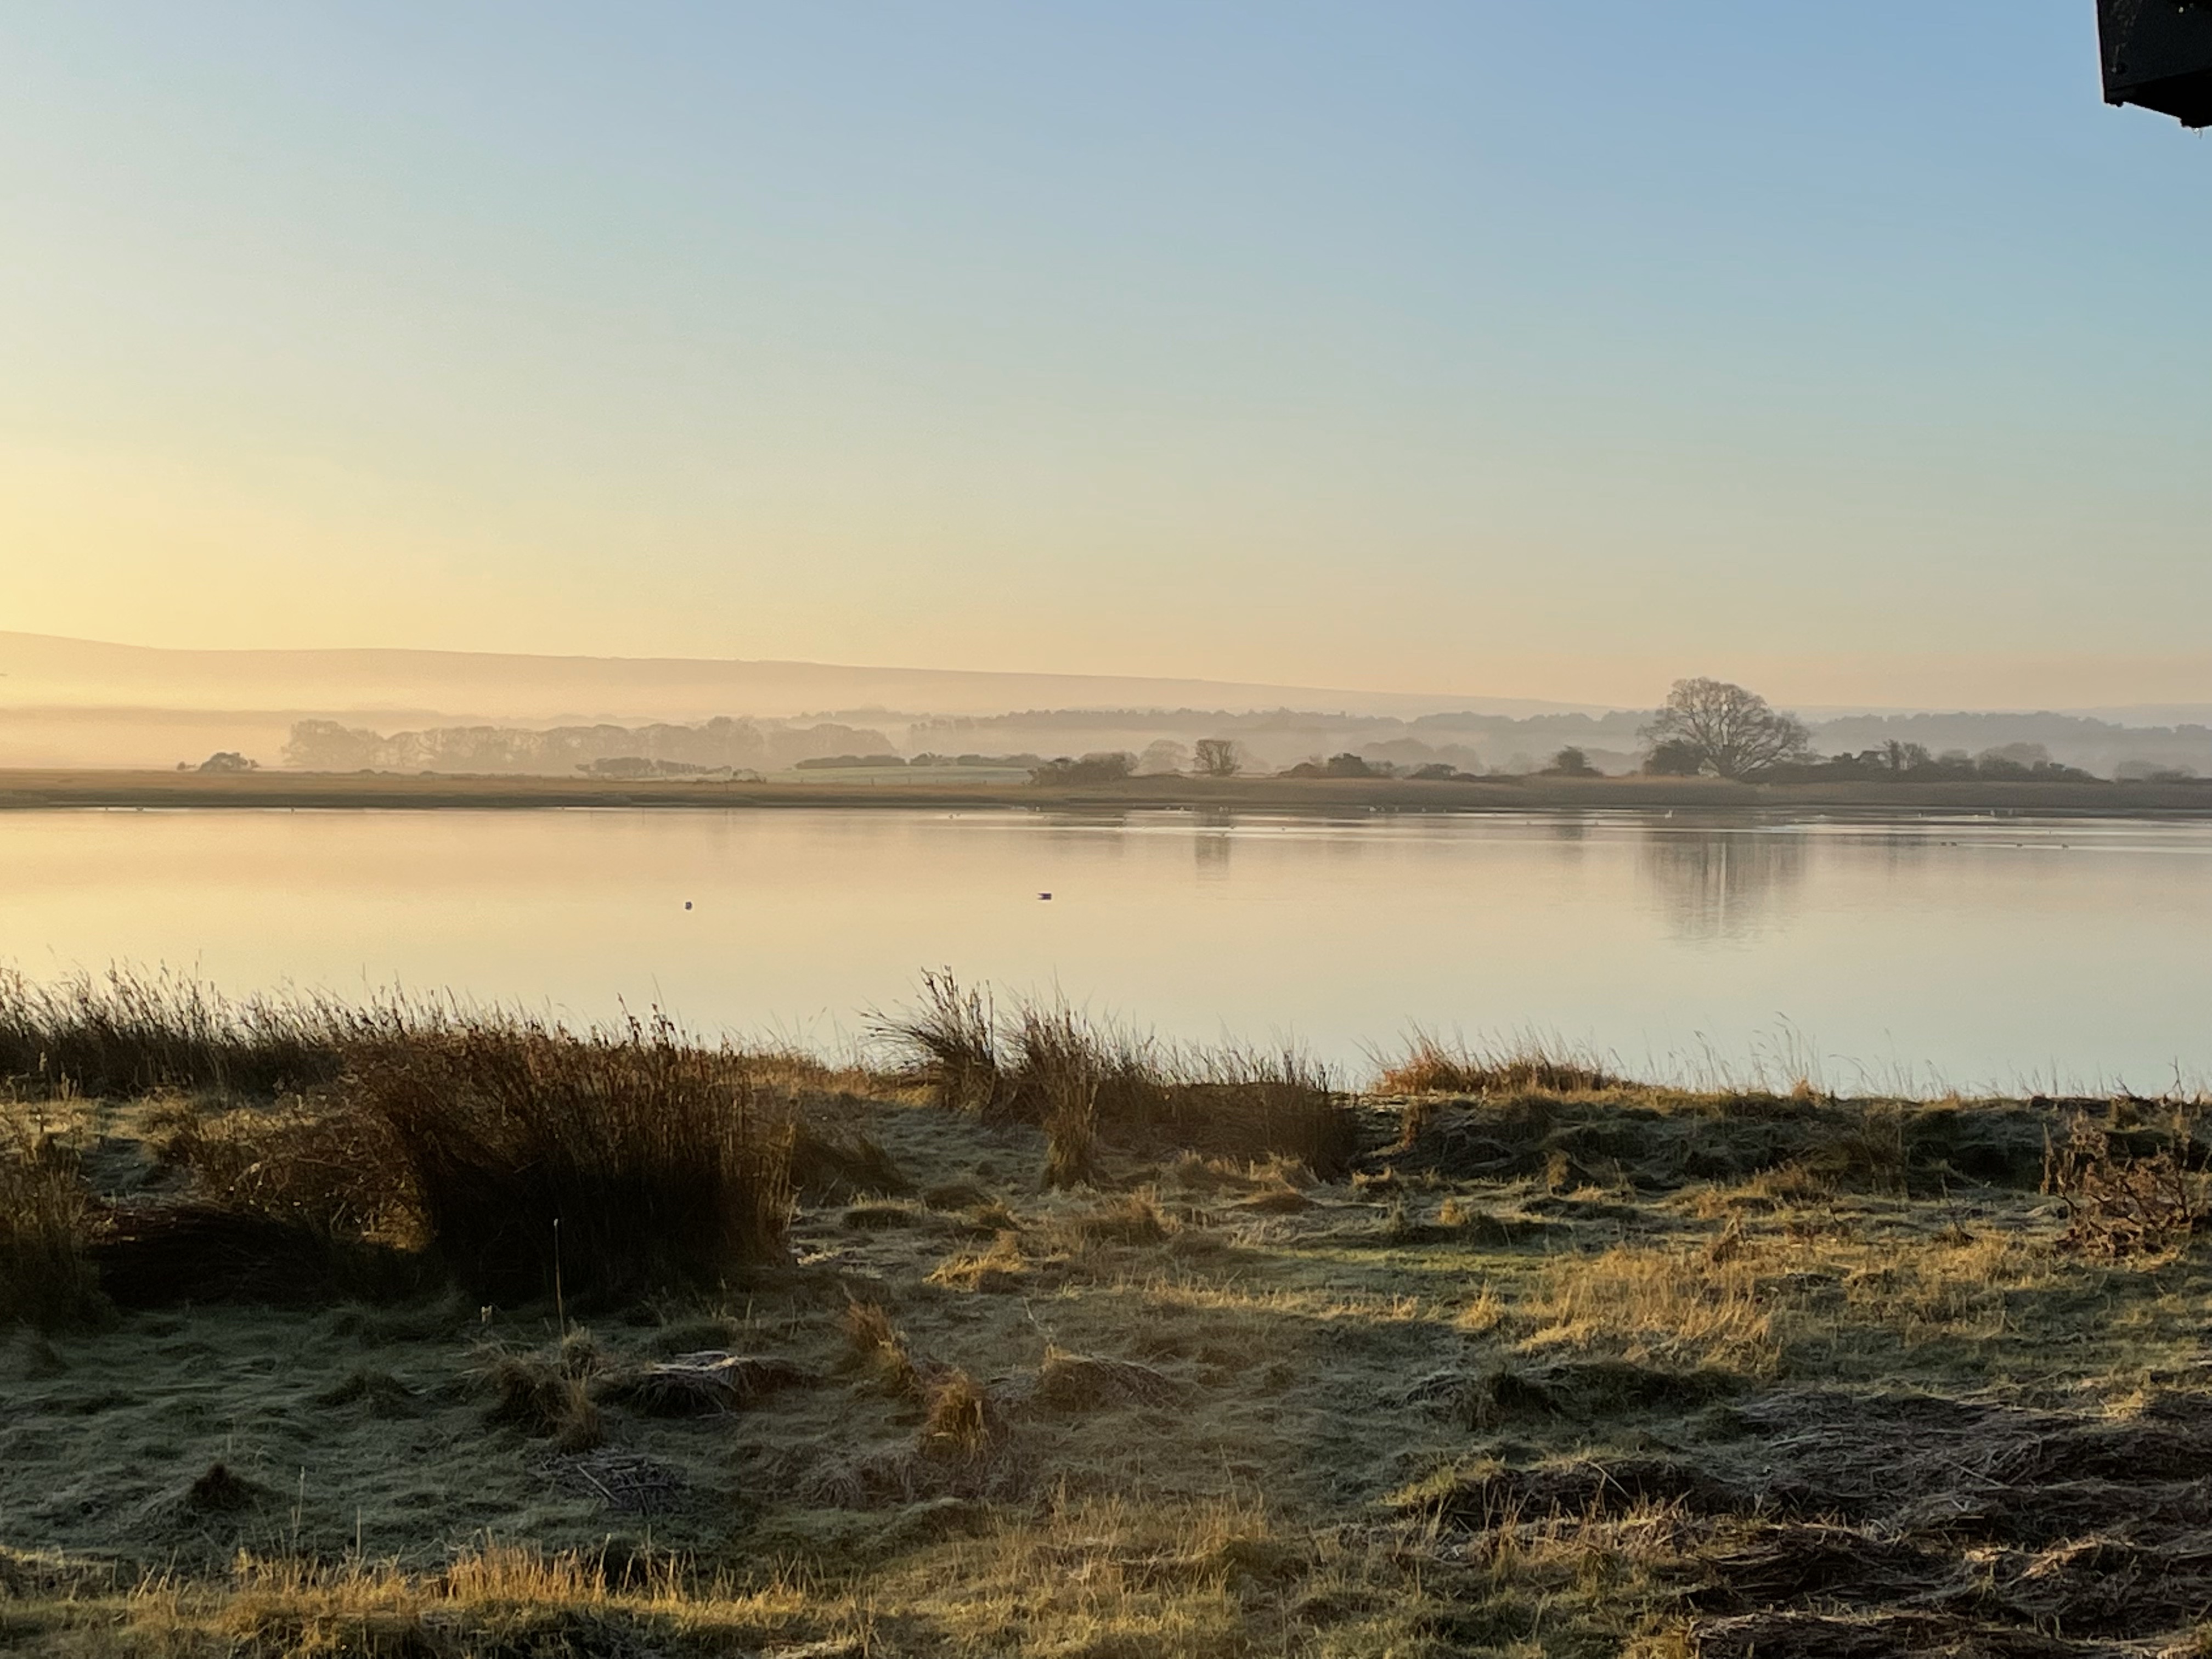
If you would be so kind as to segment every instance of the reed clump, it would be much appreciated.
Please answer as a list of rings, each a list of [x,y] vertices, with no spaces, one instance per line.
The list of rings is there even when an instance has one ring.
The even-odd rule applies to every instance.
[[[1407,1039],[1405,1054],[1380,1066],[1376,1087],[1384,1093],[1413,1095],[1442,1094],[1489,1096],[1534,1092],[1567,1094],[1603,1091],[1629,1086],[1628,1080],[1609,1071],[1595,1055],[1577,1051],[1540,1036],[1526,1036],[1510,1045],[1484,1047],[1457,1040],[1449,1042],[1417,1027]]]
[[[611,1295],[652,1286],[718,1284],[732,1270],[780,1261],[790,1204],[791,1128],[759,1109],[740,1058],[690,1044],[662,1017],[612,1030],[575,1033],[518,1018],[463,1020],[441,1030],[416,1030],[364,1057],[357,1075],[363,1103],[387,1128],[435,1250],[454,1276],[479,1295],[517,1299],[566,1292]]]
[[[166,1088],[212,1088],[266,1097],[332,1080],[343,1070],[345,1050],[379,1017],[330,1000],[309,997],[228,999],[204,982],[162,969],[142,970],[118,967],[100,976],[83,972],[54,982],[34,981],[15,969],[0,969],[0,1076],[35,1094],[69,1092],[108,1099],[134,1097]]]
[[[893,1050],[901,1062],[896,1076],[902,1084],[927,1090],[939,1106],[996,1118],[1005,1106],[1005,1074],[1000,1061],[998,1020],[994,1008],[983,990],[962,988],[949,969],[924,971],[917,1006],[897,1015],[878,1016],[872,1024],[876,1036]]]
[[[90,1324],[106,1309],[88,1246],[94,1204],[73,1150],[36,1120],[12,1114],[0,1117],[0,1329],[19,1322],[50,1329]]]
[[[609,1367],[605,1355],[586,1331],[572,1330],[550,1349],[527,1352],[493,1346],[478,1352],[472,1368],[477,1382],[492,1397],[486,1421],[516,1427],[529,1437],[550,1439],[562,1451],[578,1453],[600,1444],[605,1434],[593,1393],[593,1383]]]
[[[1273,1158],[1297,1162],[1324,1179],[1342,1178],[1360,1151],[1357,1121],[1326,1071],[1293,1049],[1274,1054],[1237,1047],[1176,1048],[1085,1014],[1060,1001],[1019,1003],[1003,1018],[985,992],[962,989],[949,974],[925,975],[921,1002],[903,1015],[876,1021],[875,1035],[891,1049],[908,1082],[927,1089],[937,1103],[997,1121],[1037,1125],[1047,1132],[1047,1185],[1098,1184],[1106,1148],[1150,1154],[1183,1150],[1250,1162]]]
[[[425,1226],[418,1195],[408,1177],[404,1153],[386,1119],[343,1093],[325,1093],[313,1099],[295,1096],[270,1107],[224,1105],[205,1111],[188,1099],[170,1103],[156,1113],[162,1129],[159,1151],[165,1162],[190,1171],[196,1200],[216,1207],[290,1223],[334,1241],[362,1239],[412,1248],[424,1242]]]

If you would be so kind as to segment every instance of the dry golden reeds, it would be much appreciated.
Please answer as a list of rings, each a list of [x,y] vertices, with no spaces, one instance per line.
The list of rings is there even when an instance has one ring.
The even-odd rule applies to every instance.
[[[1004,1105],[1004,1079],[998,1054],[998,1024],[994,1010],[983,992],[961,988],[950,969],[923,972],[919,1006],[900,1016],[877,1016],[871,1024],[874,1036],[892,1048],[903,1063],[899,1074],[905,1082],[927,1089],[940,1106],[994,1117]]]
[[[493,1396],[487,1421],[516,1427],[531,1438],[551,1438],[562,1451],[588,1450],[604,1440],[604,1426],[592,1392],[593,1379],[608,1368],[605,1357],[586,1332],[572,1330],[550,1352],[522,1352],[495,1346],[478,1352],[471,1369],[477,1382]]]
[[[1048,1132],[1047,1185],[1066,1186],[1096,1181],[1101,1148],[1111,1145],[1148,1153],[1185,1149],[1249,1161],[1275,1157],[1302,1164],[1322,1178],[1341,1178],[1358,1152],[1358,1125],[1324,1071],[1292,1049],[1272,1054],[1231,1046],[1176,1049],[1054,1001],[1022,1003],[1002,1022],[986,993],[963,989],[947,973],[925,975],[920,1006],[902,1017],[877,1020],[876,1035],[890,1047],[905,1078],[929,1088],[939,1102],[998,1119],[1040,1125]]]
[[[164,1087],[211,1087],[267,1097],[334,1078],[343,1067],[343,1048],[375,1015],[319,998],[229,1000],[202,981],[162,969],[140,970],[118,967],[100,976],[80,973],[51,984],[33,981],[15,969],[0,969],[0,1075],[41,1093],[68,1091],[100,1098],[137,1096]]]
[[[34,1120],[0,1116],[0,1328],[19,1322],[50,1329],[87,1323],[97,1319],[106,1306],[87,1242],[94,1204],[73,1152]]]
[[[1510,1046],[1484,1048],[1457,1041],[1448,1042],[1436,1034],[1415,1026],[1408,1037],[1404,1055],[1382,1064],[1376,1085],[1382,1092],[1410,1095],[1442,1094],[1489,1096],[1528,1092],[1570,1094],[1592,1092],[1625,1086],[1626,1081],[1608,1070],[1596,1057],[1536,1036],[1524,1036]]]
[[[684,1042],[664,1018],[616,1030],[574,1033],[519,1019],[462,1020],[444,1030],[410,1032],[368,1054],[359,1070],[365,1105],[387,1125],[437,1253],[460,1281],[482,1295],[513,1299],[567,1292],[610,1293],[674,1284],[712,1285],[736,1268],[779,1261],[789,1205],[790,1130],[756,1110],[748,1077],[732,1056]]]

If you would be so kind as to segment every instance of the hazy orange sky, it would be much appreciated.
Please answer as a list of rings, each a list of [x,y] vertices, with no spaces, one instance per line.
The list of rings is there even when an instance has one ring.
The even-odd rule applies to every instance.
[[[1580,5],[1453,4],[280,5],[11,6],[0,30],[0,628],[182,647],[383,645],[1154,674],[1650,704],[1680,672],[1740,677],[1790,702],[2062,706],[2212,700],[2212,153],[2166,121],[2100,105],[2087,0]]]

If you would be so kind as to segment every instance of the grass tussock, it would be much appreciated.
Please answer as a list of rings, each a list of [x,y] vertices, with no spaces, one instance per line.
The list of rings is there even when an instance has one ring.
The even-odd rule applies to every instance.
[[[19,1322],[52,1330],[96,1322],[106,1306],[88,1241],[94,1207],[75,1152],[34,1118],[11,1114],[0,1117],[0,1328]]]
[[[876,1018],[873,1032],[902,1062],[896,1075],[905,1084],[926,1089],[939,1106],[994,1119],[1003,1109],[1006,1081],[999,1054],[999,1028],[995,1011],[983,990],[961,988],[949,969],[923,971],[918,1006],[900,1014]]]
[[[409,1037],[367,1060],[360,1074],[366,1103],[388,1127],[439,1255],[464,1285],[482,1295],[523,1300],[559,1291],[609,1295],[649,1286],[717,1284],[735,1269],[780,1261],[789,1202],[790,1131],[757,1110],[745,1072],[724,1054],[684,1043],[665,1019],[615,1032],[566,1033],[523,1021],[473,1022]]]
[[[1550,1039],[1528,1036],[1512,1044],[1482,1047],[1460,1040],[1447,1042],[1436,1034],[1416,1028],[1408,1038],[1404,1054],[1379,1066],[1376,1087],[1385,1094],[1419,1095],[1444,1094],[1480,1097],[1534,1092],[1571,1094],[1601,1091],[1625,1086],[1627,1080],[1609,1070],[1595,1054],[1576,1050]]]
[[[586,1332],[573,1331],[550,1351],[526,1352],[495,1346],[480,1352],[471,1369],[476,1381],[492,1398],[485,1418],[489,1424],[515,1427],[532,1438],[550,1439],[562,1452],[586,1451],[605,1441],[605,1428],[593,1393],[593,1382],[608,1369],[607,1358]]]
[[[938,1265],[928,1275],[927,1282],[945,1287],[987,1292],[1009,1291],[1019,1288],[1032,1265],[1022,1250],[1019,1234],[1013,1230],[1000,1231],[983,1249],[959,1250]]]
[[[988,1450],[994,1437],[994,1413],[985,1391],[964,1370],[952,1369],[936,1378],[927,1388],[921,1439],[925,1451],[969,1458],[981,1457]]]
[[[158,1103],[151,1115],[163,1162],[190,1172],[194,1199],[214,1207],[298,1224],[330,1239],[363,1239],[410,1248],[424,1243],[424,1223],[418,1195],[406,1176],[405,1156],[386,1118],[327,1090],[314,1097],[291,1096],[270,1106],[234,1105],[220,1096],[213,1110],[190,1097]]]
[[[792,1123],[789,1179],[794,1195],[816,1203],[840,1203],[860,1198],[890,1198],[904,1196],[913,1190],[912,1183],[884,1147],[856,1128],[799,1119]]]
[[[948,973],[925,975],[919,1005],[898,1017],[878,1019],[875,1035],[890,1048],[905,1079],[926,1089],[939,1103],[976,1113],[988,1120],[1041,1125],[1048,1134],[1045,1184],[1054,1188],[1099,1183],[1109,1149],[1147,1156],[1179,1150],[1251,1161],[1271,1158],[1295,1161],[1328,1180],[1346,1175],[1360,1148],[1357,1121],[1326,1071],[1295,1051],[1269,1053],[1233,1046],[1178,1049],[1091,1018],[1063,1003],[1023,1003],[1002,1019],[987,993],[962,989]]]
[[[849,1363],[876,1389],[892,1398],[924,1399],[927,1390],[924,1369],[886,1310],[878,1303],[855,1299],[848,1302],[843,1325]]]

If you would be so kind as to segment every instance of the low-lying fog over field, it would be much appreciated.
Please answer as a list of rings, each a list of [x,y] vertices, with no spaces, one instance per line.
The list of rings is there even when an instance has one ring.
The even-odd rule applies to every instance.
[[[1437,764],[1470,773],[1531,774],[1573,745],[1602,774],[1637,770],[1652,710],[1442,693],[1431,696],[1141,678],[862,668],[798,663],[569,658],[386,650],[216,652],[151,649],[0,633],[0,767],[167,769],[229,752],[264,768],[564,776],[638,760],[664,769],[784,771],[808,761],[985,765],[1021,774],[1042,758],[1127,750],[1143,773],[1187,770],[1200,741],[1229,738],[1252,769],[1273,770],[1346,753],[1407,773]],[[1809,710],[1805,716],[1816,752],[1854,753],[1901,741],[1942,751],[2040,758],[2111,778],[2212,771],[2212,703],[2068,711]]]

